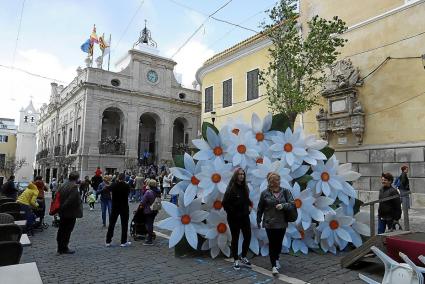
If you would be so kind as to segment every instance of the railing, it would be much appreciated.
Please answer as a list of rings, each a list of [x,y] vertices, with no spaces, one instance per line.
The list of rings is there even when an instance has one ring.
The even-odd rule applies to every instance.
[[[99,154],[104,154],[121,155],[125,155],[125,143],[107,143],[100,141],[99,142]]]
[[[411,192],[407,192],[409,193],[404,193],[400,195],[397,195],[391,196],[381,199],[368,202],[361,205],[362,207],[366,206],[370,206],[370,230],[371,236],[375,236],[376,235],[375,228],[375,204],[390,200],[397,198],[399,199],[407,196],[411,194]],[[402,210],[404,225],[404,230],[409,231],[410,229],[408,210],[407,206],[402,206]]]

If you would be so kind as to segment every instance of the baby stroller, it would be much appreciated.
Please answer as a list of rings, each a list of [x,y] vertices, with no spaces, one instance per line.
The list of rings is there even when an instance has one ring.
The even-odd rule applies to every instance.
[[[131,220],[130,227],[130,234],[133,238],[136,241],[145,239],[147,234],[147,230],[145,224],[145,216],[143,210],[143,209],[140,205],[137,210],[134,213],[133,219]],[[157,238],[156,237],[155,233],[153,233],[153,239]]]
[[[36,229],[40,231],[44,231],[43,230],[48,228],[49,226],[48,224],[44,222],[45,212],[45,201],[41,199],[37,199],[37,201],[39,204],[40,205],[39,208],[34,208],[33,211],[36,217],[36,221],[33,226],[33,229]]]

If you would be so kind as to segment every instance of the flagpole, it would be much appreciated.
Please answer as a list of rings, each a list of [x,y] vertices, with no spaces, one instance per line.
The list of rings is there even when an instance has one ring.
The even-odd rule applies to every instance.
[[[111,47],[111,35],[110,33],[109,41],[108,45],[109,44],[108,62],[108,70],[109,72],[110,65],[110,61]]]
[[[102,60],[101,69],[103,69],[103,63],[104,53],[104,49],[100,49],[102,50],[102,57],[101,55]],[[104,32],[102,35],[102,41],[104,41]]]

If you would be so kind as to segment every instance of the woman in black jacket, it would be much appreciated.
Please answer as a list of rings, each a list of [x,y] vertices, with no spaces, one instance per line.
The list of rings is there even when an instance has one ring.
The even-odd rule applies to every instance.
[[[246,175],[244,169],[238,168],[234,173],[225,192],[222,203],[223,207],[227,214],[227,220],[232,235],[231,248],[232,255],[234,259],[234,263],[233,267],[236,271],[240,269],[240,263],[247,266],[251,266],[251,262],[246,258],[251,238],[251,229],[249,215],[250,214],[251,202],[249,198],[249,190],[246,181]],[[243,236],[242,252],[240,261],[238,255],[238,246],[239,236],[241,229]]]
[[[292,195],[289,190],[280,187],[280,175],[276,173],[270,173],[267,175],[268,185],[268,189],[262,192],[259,201],[257,213],[257,223],[259,228],[262,221],[263,226],[266,230],[269,241],[269,255],[272,267],[272,274],[277,275],[280,268],[279,257],[282,247],[282,243],[288,224],[285,217],[285,210],[289,210],[295,206]]]

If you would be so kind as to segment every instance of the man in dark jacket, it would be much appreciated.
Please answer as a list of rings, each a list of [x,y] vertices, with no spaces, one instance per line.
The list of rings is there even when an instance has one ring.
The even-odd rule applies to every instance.
[[[390,200],[384,201],[379,203],[378,212],[378,234],[384,233],[387,226],[390,231],[393,227],[394,221],[401,219],[401,214],[400,197],[398,191],[392,187],[393,177],[390,173],[383,173],[381,177],[381,182],[383,186],[380,190],[379,195],[379,199],[387,198],[392,196],[396,196],[399,198],[394,198]]]
[[[404,165],[401,168],[402,174],[401,172],[400,179],[400,184],[399,189],[402,203],[403,207],[405,207],[408,209],[410,209],[410,200],[409,196],[410,190],[410,186],[408,176],[408,166]]]
[[[2,195],[8,198],[12,198],[12,199],[16,200],[18,195],[18,190],[16,187],[14,182],[15,176],[11,175],[9,179],[2,187]]]
[[[106,246],[109,247],[111,246],[112,239],[116,222],[119,215],[121,222],[121,247],[125,247],[130,245],[132,243],[127,241],[128,224],[129,216],[129,209],[128,198],[130,190],[130,186],[124,181],[126,177],[124,173],[120,173],[118,177],[118,181],[112,184],[109,189],[112,194],[112,207],[108,230],[106,237]]]
[[[103,182],[102,173],[102,172],[98,166],[95,172],[95,175],[93,176],[91,180],[91,184],[93,189],[96,193],[96,201],[98,197],[98,195],[97,190],[98,192],[98,186]]]
[[[68,245],[69,243],[70,237],[76,222],[76,218],[82,218],[83,215],[82,204],[78,190],[78,186],[77,183],[79,176],[78,172],[71,172],[69,176],[68,182],[62,184],[58,191],[60,195],[60,205],[59,214],[60,218],[59,227],[57,234],[58,254],[72,254],[76,252],[69,249]]]

